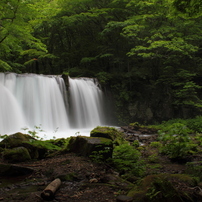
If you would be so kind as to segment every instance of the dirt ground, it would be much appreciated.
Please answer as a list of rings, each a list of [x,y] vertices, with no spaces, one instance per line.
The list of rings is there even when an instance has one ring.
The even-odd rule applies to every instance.
[[[44,159],[38,161],[18,164],[16,165],[27,167],[33,169],[33,173],[26,176],[11,178],[0,178],[0,201],[13,202],[41,202],[46,201],[41,198],[41,194],[50,182],[59,177],[62,181],[62,183],[55,195],[54,199],[51,201],[68,202],[73,202],[77,201],[84,202],[115,202],[118,195],[128,191],[123,189],[126,185],[116,181],[117,173],[112,169],[107,166],[94,163],[86,157],[77,156],[76,154],[72,153],[59,155],[52,158]],[[162,173],[182,173],[184,168],[183,165],[166,162],[164,160],[164,165],[162,168]],[[114,184],[109,182],[115,180]]]
[[[0,178],[0,201],[4,201],[13,202],[11,201],[19,202],[23,201],[30,202],[40,202],[44,201],[40,196],[45,187],[53,180],[58,177],[62,179],[66,177],[70,179],[64,180],[55,195],[54,201],[65,201],[72,202],[76,201],[89,202],[111,202],[116,201],[116,197],[120,188],[119,186],[114,185],[106,184],[113,175],[117,175],[114,171],[106,166],[102,166],[91,162],[88,158],[76,156],[74,153],[70,153],[68,154],[60,155],[52,158],[46,159],[41,160],[34,162],[19,164],[17,165],[28,167],[34,170],[34,172],[27,176],[12,178]]]

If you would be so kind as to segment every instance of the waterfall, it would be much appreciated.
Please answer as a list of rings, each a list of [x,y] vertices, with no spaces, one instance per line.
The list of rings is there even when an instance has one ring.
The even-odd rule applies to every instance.
[[[6,87],[1,84],[0,85],[0,98],[1,96],[0,103],[0,134],[5,134],[15,132],[21,129],[19,128],[23,126],[25,125],[25,121],[22,113],[21,112],[20,108],[17,101],[13,95]]]
[[[69,78],[69,86],[71,113],[71,125],[76,128],[85,128],[94,127],[103,124],[103,95],[98,85],[98,83],[95,79],[89,78],[79,78],[73,79]]]
[[[59,137],[68,137],[73,135],[81,130],[86,131],[104,123],[103,102],[103,95],[96,80],[88,78],[80,78],[75,79],[69,78],[69,85],[68,94],[62,76],[50,76],[30,74],[0,73],[0,135],[8,134],[12,134],[19,131],[23,132],[22,128],[28,128],[33,131],[36,126],[45,131],[44,133],[52,131],[52,137],[54,131],[57,130],[54,136]],[[51,138],[49,135],[47,139]]]
[[[30,74],[22,74],[20,75],[12,73],[5,74],[0,72],[0,94],[1,98],[0,103],[0,134],[8,134],[20,131],[24,128],[28,128],[33,130],[35,126],[40,127],[44,130],[51,131],[58,129],[62,131],[67,130],[69,126],[69,122],[63,96],[58,81],[62,82],[62,78],[57,76],[49,76]]]

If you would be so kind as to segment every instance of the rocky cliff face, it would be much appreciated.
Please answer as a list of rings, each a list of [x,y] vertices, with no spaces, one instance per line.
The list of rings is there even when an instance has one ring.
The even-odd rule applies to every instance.
[[[168,95],[157,90],[151,94],[150,95],[148,90],[148,92],[144,92],[143,94],[138,96],[134,96],[134,98],[131,98],[127,101],[121,101],[121,105],[120,100],[117,95],[116,94],[115,103],[116,103],[117,115],[118,118],[121,123],[131,123],[136,122],[152,124],[154,123],[176,118],[189,118],[194,117],[198,115],[200,115],[201,111],[193,106],[185,105],[181,105],[177,106],[173,104],[174,102],[172,97]],[[118,100],[119,99],[118,103],[116,100]]]

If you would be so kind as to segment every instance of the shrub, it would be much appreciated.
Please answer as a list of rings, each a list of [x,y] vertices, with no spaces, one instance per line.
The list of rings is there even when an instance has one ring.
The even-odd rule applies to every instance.
[[[162,146],[163,145],[159,142],[155,141],[150,143],[150,147],[155,148],[161,148]]]
[[[169,130],[169,129],[172,124],[174,124],[178,123],[183,124],[187,126],[187,131],[188,129],[190,133],[197,133],[195,132],[201,133],[202,131],[202,116],[197,116],[197,117],[190,119],[172,119],[167,121],[161,122],[163,123],[159,125],[156,127],[162,128],[160,129],[164,131]]]
[[[140,152],[133,147],[127,144],[121,144],[123,145],[116,146],[114,149],[113,154],[113,158],[112,160],[114,164],[118,171],[122,173],[127,173],[125,172],[138,176],[142,176],[144,173],[145,172],[144,163],[142,160],[140,160],[141,155]]]
[[[197,132],[201,133],[202,131],[202,116],[197,116],[196,118],[192,119],[188,119],[187,122],[187,126],[192,130],[195,132]]]
[[[162,149],[162,153],[168,155],[169,157],[175,159],[173,158],[183,159],[185,158],[195,149],[196,145],[194,144],[193,143],[189,135],[189,131],[190,131],[187,127],[187,126],[181,123],[175,123],[166,128],[169,130],[165,132],[163,131],[159,131],[159,135],[160,135],[159,139],[162,141],[163,145]]]

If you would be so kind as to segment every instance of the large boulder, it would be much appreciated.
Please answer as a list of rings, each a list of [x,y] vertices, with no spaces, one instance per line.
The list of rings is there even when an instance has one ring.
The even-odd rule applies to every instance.
[[[7,137],[0,142],[0,147],[5,148],[12,148],[22,146],[23,143],[26,142],[31,142],[35,140],[37,139],[35,139],[29,135],[20,133],[15,133],[15,134],[7,136]]]
[[[41,159],[51,154],[60,149],[60,147],[56,145],[52,142],[38,140],[29,135],[20,133],[15,133],[17,134],[10,135],[8,136],[0,142],[0,153],[4,158],[5,160],[10,159],[6,156],[12,155],[14,159],[15,154],[16,156],[16,148],[18,148],[17,150],[19,150],[19,148],[22,148],[26,149],[25,155],[28,152],[31,159]],[[29,158],[27,156],[25,159],[23,155],[22,158],[19,158],[21,162],[23,158],[25,160],[29,160]],[[54,142],[57,143],[57,141]]]
[[[90,137],[82,136],[78,136],[76,137],[71,137],[68,146],[68,150],[77,154],[84,156],[89,156],[93,155],[100,154],[106,159],[112,157],[113,145],[112,140],[106,138],[100,137]]]
[[[125,141],[124,137],[124,133],[123,133],[117,129],[113,127],[103,127],[99,126],[95,128],[90,132],[90,136],[93,137],[100,137],[107,138],[113,141],[113,143],[119,145],[124,143]]]
[[[10,163],[22,162],[24,161],[31,160],[31,157],[28,151],[25,147],[18,147],[11,149],[7,149],[3,152],[3,156],[2,154],[4,160]]]

